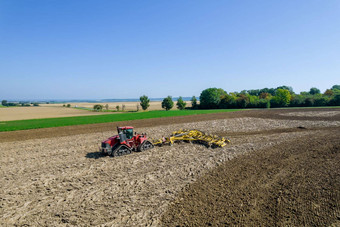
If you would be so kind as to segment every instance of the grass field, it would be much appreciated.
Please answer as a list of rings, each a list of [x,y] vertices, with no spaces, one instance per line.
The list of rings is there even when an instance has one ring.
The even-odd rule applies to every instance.
[[[178,111],[180,110],[168,111],[156,111],[142,112],[132,113],[110,114],[103,115],[85,116],[69,117],[55,118],[35,119],[27,120],[5,121],[0,121],[0,131],[11,131],[33,129],[42,128],[59,127],[64,126],[79,125],[101,123],[113,122],[134,120],[141,119],[146,119],[168,117],[179,116],[192,115],[213,113],[238,111],[241,109],[217,109],[215,110],[186,110]]]

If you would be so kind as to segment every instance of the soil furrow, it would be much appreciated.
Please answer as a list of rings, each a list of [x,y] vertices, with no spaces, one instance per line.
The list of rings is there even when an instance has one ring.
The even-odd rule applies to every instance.
[[[327,131],[318,131],[307,136],[295,138],[274,146],[243,155],[223,164],[209,172],[192,184],[187,186],[172,202],[167,211],[162,216],[162,225],[167,226],[227,226],[231,225],[254,226],[335,226],[339,223],[340,211],[340,133],[339,128]]]

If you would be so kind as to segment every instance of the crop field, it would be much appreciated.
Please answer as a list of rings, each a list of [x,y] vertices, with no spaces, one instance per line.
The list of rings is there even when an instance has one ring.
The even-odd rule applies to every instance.
[[[125,111],[136,111],[137,109],[137,105],[141,104],[139,103],[141,102],[117,102],[95,103],[85,102],[82,102],[78,103],[70,103],[72,107],[78,106],[77,107],[89,108],[93,108],[94,105],[99,104],[104,106],[107,105],[109,110],[116,110],[116,106],[120,106],[119,107],[121,111],[123,104],[125,107]],[[148,110],[162,110],[161,102],[159,101],[151,101]],[[41,104],[41,106],[48,107],[60,107],[64,104],[58,104],[60,103],[56,104]],[[191,107],[191,102],[189,101],[184,101],[187,103],[186,106],[187,107]],[[174,104],[176,104],[176,100],[174,100]],[[141,107],[138,108],[141,110]]]
[[[126,106],[125,107],[125,111],[137,111],[137,106],[141,103],[137,102],[117,102],[117,103],[70,103],[71,108],[62,107],[65,104],[42,104],[38,107],[5,107],[0,104],[0,121],[10,121],[30,119],[53,118],[63,117],[80,116],[96,115],[109,114],[113,114],[117,112],[98,112],[88,111],[88,109],[92,109],[94,105],[99,104],[104,106],[104,110],[106,104],[108,105],[110,111],[116,111],[116,106],[118,105],[122,111],[122,105]],[[161,103],[162,102],[154,101],[150,103],[150,107],[147,109],[150,111],[158,110],[162,110]],[[187,103],[186,107],[191,107],[191,102],[185,102]],[[141,106],[138,110],[142,111]]]
[[[16,131],[0,132],[0,226],[175,226],[238,225],[273,226],[278,225],[301,226],[333,226],[340,225],[340,109],[334,108],[314,109],[257,110],[230,112],[216,112],[186,116],[175,116],[164,118],[140,119],[107,123]],[[180,143],[173,146],[156,147],[147,151],[114,158],[102,155],[98,150],[101,141],[115,134],[115,128],[117,126],[131,125],[135,127],[135,132],[146,133],[155,139],[179,129],[197,129],[209,133],[228,137],[232,142],[223,148],[210,149],[197,144]]]
[[[10,131],[32,129],[42,128],[57,127],[75,125],[93,124],[98,123],[115,122],[132,120],[137,119],[146,119],[166,117],[181,116],[214,113],[240,111],[235,109],[219,109],[215,110],[186,110],[178,111],[180,110],[164,111],[165,110],[158,111],[126,113],[114,113],[114,114],[106,112],[106,114],[100,114],[104,112],[97,113],[84,110],[78,110],[84,115],[89,115],[87,116],[63,117],[57,118],[30,119],[28,120],[4,121],[0,121],[0,131]],[[24,107],[20,108],[8,108],[10,109],[14,109],[13,114],[16,111],[21,111],[27,109]],[[61,113],[66,113],[69,108],[65,108],[65,112],[61,109]],[[6,111],[2,112],[0,109],[0,113],[4,114]],[[39,111],[39,106],[38,108],[33,111]],[[97,115],[95,116],[89,116],[91,115]],[[72,114],[72,110],[70,113]]]
[[[104,112],[94,112],[72,108],[60,107],[5,107],[0,109],[0,122],[3,121],[9,121],[20,120],[31,119],[52,118],[61,117],[82,116],[93,115],[108,114]]]

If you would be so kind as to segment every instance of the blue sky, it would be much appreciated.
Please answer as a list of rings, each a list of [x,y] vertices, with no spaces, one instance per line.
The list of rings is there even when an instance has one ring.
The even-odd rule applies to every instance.
[[[242,1],[157,0],[153,1],[125,0],[120,1],[58,0],[0,0],[0,79],[2,85],[0,89],[0,99],[88,99],[111,98],[137,98],[145,93],[148,97],[183,96],[198,96],[203,89],[211,87],[220,87],[228,92],[284,85],[292,86],[295,92],[305,91],[317,86],[321,92],[335,84],[340,84],[340,0],[254,1]]]

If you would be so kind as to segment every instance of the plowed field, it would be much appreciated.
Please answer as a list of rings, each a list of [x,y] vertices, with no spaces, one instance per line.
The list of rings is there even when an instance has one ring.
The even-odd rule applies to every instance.
[[[0,111],[0,121],[10,121],[17,120],[34,119],[49,118],[64,117],[81,116],[96,115],[107,114],[111,114],[114,112],[93,112],[91,111],[72,108],[68,108],[59,106],[60,107],[19,107],[1,108]]]
[[[102,140],[112,135],[115,124],[105,124],[78,126],[0,133],[0,186],[0,226],[26,225],[31,226],[83,226],[102,225],[106,226],[171,225],[176,222],[181,225],[250,224],[270,225],[281,224],[295,225],[303,223],[321,225],[335,223],[339,217],[339,143],[340,111],[336,109],[317,109],[318,113],[314,118],[312,109],[300,110],[262,110],[133,121],[118,123],[135,126],[136,132],[145,132],[156,138],[181,128],[193,128],[229,137],[232,143],[221,149],[209,149],[199,145],[177,144],[171,147],[165,146],[148,151],[115,158],[103,156],[98,152],[98,146]],[[334,113],[320,114],[320,110]],[[305,222],[300,221],[303,216],[307,218]],[[296,115],[287,113],[300,112]],[[186,204],[193,204],[189,208]]]

